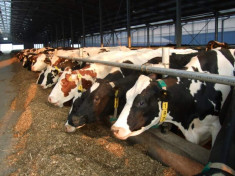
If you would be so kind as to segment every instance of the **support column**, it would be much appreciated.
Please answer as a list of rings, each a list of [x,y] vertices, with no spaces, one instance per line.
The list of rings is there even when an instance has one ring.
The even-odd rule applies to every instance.
[[[70,14],[70,28],[71,32],[70,30],[71,34],[71,47],[74,47],[74,40],[73,27],[73,21],[72,14]]]
[[[101,47],[105,46],[103,44],[103,31],[102,18],[102,0],[99,0],[99,9],[100,23],[100,39]]]
[[[93,40],[93,34],[91,34],[91,38],[92,46],[94,45]]]
[[[86,44],[85,39],[85,23],[84,10],[84,6],[82,6],[82,32],[83,36],[82,41],[82,47],[85,47],[85,42]]]
[[[61,20],[61,24],[62,38],[62,46],[65,47],[65,38],[64,25],[64,19]]]
[[[147,47],[150,47],[150,41],[149,28],[149,24],[147,24]]]
[[[56,38],[55,43],[56,43],[55,46],[58,47],[58,25],[56,23],[55,27],[56,31],[56,33],[55,37],[56,35],[55,40]]]
[[[218,12],[216,12],[215,15],[215,39],[213,40],[218,41]]]
[[[181,18],[181,0],[176,0],[176,20],[175,29],[175,33],[176,47],[181,47],[182,39],[182,33]]]
[[[127,36],[128,48],[132,47],[131,46],[131,39],[130,24],[130,0],[126,0],[127,10]]]
[[[229,19],[231,17],[226,17],[228,18],[222,19],[222,23],[221,26],[222,24],[221,29],[222,27],[221,32],[221,42],[224,42],[224,24],[225,20]]]
[[[114,32],[114,30],[112,30],[112,46],[115,46],[115,42],[114,37],[115,37]]]

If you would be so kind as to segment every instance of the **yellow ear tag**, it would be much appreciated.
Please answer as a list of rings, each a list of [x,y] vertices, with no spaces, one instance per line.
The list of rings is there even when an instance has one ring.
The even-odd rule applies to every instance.
[[[77,75],[79,80],[80,79],[82,78],[82,75],[80,74]]]
[[[60,71],[58,67],[56,65],[55,68],[60,74]]]
[[[160,120],[160,122],[164,122],[166,118],[167,114],[168,104],[168,102],[163,102],[162,105],[162,110]]]
[[[68,80],[71,82],[72,80],[73,82],[72,76],[70,76]]]
[[[118,95],[118,90],[116,90],[115,93],[114,106],[114,108],[118,108],[119,102],[119,98],[117,97]]]
[[[78,86],[78,91],[79,89],[82,93],[83,92],[83,88],[81,84]]]

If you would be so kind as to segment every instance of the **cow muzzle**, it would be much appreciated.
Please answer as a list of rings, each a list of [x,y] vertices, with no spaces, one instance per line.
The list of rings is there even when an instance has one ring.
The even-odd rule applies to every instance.
[[[87,116],[77,116],[73,115],[72,118],[72,122],[76,128],[80,128],[84,126],[87,122]]]
[[[123,140],[126,140],[130,135],[130,133],[125,128],[113,126],[112,125],[111,130],[116,138]]]
[[[49,102],[54,105],[59,107],[63,107],[63,103],[62,105],[59,101],[55,101],[53,97],[49,96],[48,99]]]

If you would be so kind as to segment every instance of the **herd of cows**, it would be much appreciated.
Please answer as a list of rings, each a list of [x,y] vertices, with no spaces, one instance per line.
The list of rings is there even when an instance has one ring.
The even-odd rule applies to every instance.
[[[65,124],[66,132],[73,132],[87,124],[101,121],[111,128],[111,130],[115,137],[124,140],[131,136],[137,136],[155,125],[160,125],[166,122],[174,124],[183,134],[188,141],[198,144],[211,136],[213,145],[224,119],[220,115],[224,108],[225,103],[231,90],[231,86],[171,76],[164,76],[156,74],[109,66],[96,63],[85,63],[85,62],[62,58],[62,56],[80,58],[87,58],[93,60],[98,60],[139,65],[150,64],[154,67],[165,67],[162,63],[162,48],[156,49],[145,49],[131,50],[125,47],[87,47],[79,49],[65,48],[58,48],[24,49],[16,55],[22,62],[24,67],[35,72],[41,72],[37,80],[37,84],[41,85],[43,89],[54,86],[47,100],[56,106],[63,107],[66,102],[73,102]],[[187,49],[175,49],[169,48],[170,60],[169,67],[172,68],[195,72],[210,73],[229,76],[234,76],[235,49],[227,49],[221,48],[198,52],[197,50]],[[116,121],[113,123],[111,122],[114,117]]]

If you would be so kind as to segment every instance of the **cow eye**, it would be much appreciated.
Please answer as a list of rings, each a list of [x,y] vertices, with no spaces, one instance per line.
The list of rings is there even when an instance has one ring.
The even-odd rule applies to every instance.
[[[97,101],[95,102],[99,101],[99,97],[97,96],[95,96],[94,99],[94,101]]]
[[[144,101],[140,101],[139,103],[138,101],[138,106],[141,107],[145,104]]]
[[[97,96],[95,96],[93,100],[95,105],[98,105],[100,101],[100,98]]]

